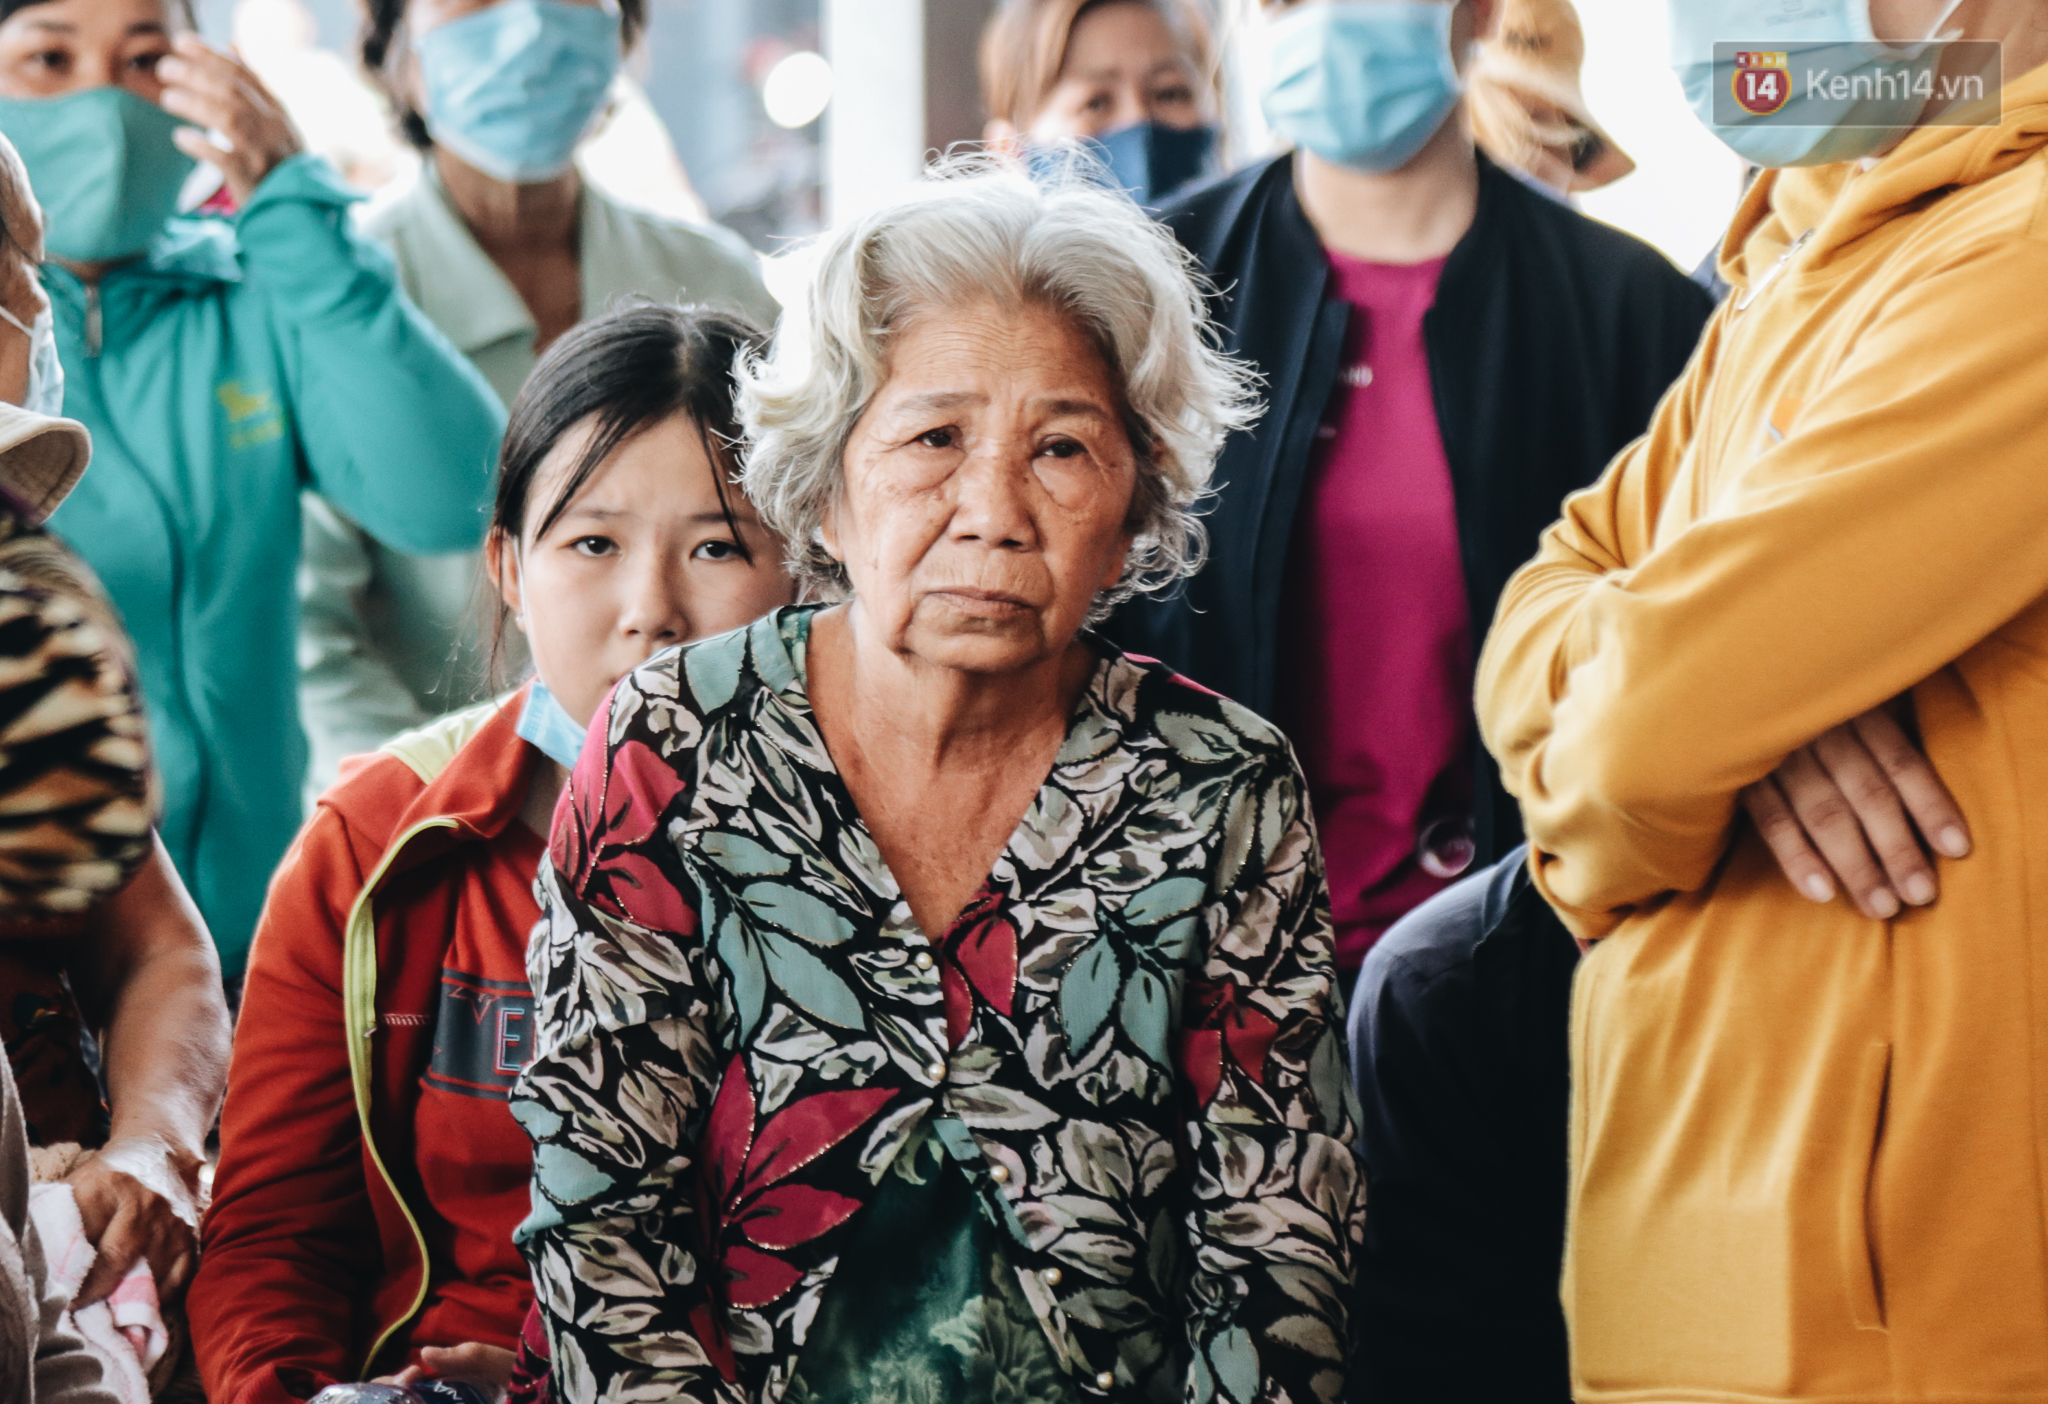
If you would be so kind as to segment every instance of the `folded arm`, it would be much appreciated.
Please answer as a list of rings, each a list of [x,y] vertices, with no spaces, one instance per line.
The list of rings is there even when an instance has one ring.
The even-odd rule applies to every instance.
[[[1893,298],[1804,407],[1717,405],[1715,429],[1739,437],[1733,445],[1706,444],[1698,430],[1728,312],[1709,331],[1710,344],[1641,440],[1590,491],[1576,496],[1506,594],[1478,677],[1481,724],[1530,825],[1536,878],[1581,936],[1598,936],[1634,906],[1703,884],[1726,848],[1740,793],[1824,733],[1897,697],[1964,654],[2048,592],[2048,423],[2039,412],[2048,324],[2009,314],[2048,274],[2048,245],[2016,240],[1922,279]],[[1690,453],[1741,453],[1753,439],[1757,456],[1743,471],[1703,484],[1681,469]],[[1659,516],[1674,489],[1713,497],[1690,525],[1659,533]]]

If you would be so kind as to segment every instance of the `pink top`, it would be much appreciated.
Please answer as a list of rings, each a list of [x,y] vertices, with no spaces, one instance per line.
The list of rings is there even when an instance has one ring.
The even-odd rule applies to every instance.
[[[1296,522],[1282,614],[1279,719],[1294,740],[1311,788],[1329,875],[1341,969],[1354,969],[1388,925],[1450,881],[1423,869],[1417,840],[1439,820],[1450,821],[1437,835],[1456,834],[1470,816],[1471,639],[1452,484],[1435,412],[1422,323],[1436,296],[1443,260],[1414,265],[1373,264],[1330,253],[1338,293],[1354,307],[1341,376],[1328,405]]]

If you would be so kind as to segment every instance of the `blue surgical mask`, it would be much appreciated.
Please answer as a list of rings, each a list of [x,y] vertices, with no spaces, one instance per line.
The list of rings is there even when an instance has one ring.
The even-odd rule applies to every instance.
[[[432,139],[484,174],[510,183],[537,183],[563,173],[593,121],[620,66],[619,17],[601,7],[558,0],[503,0],[430,30],[414,40],[426,96],[425,124]]]
[[[1406,165],[1431,139],[1455,109],[1464,88],[1450,45],[1454,5],[1446,0],[1328,0],[1291,9],[1267,23],[1261,104],[1268,123],[1290,141],[1333,163],[1361,171],[1388,172]]]
[[[118,86],[99,86],[59,97],[36,99],[0,98],[0,128],[19,151],[43,214],[46,249],[53,255],[79,263],[108,262],[142,253],[176,211],[180,191],[196,162],[176,148],[170,135],[184,123],[159,107]]]
[[[1178,129],[1150,119],[1099,136],[1081,138],[1077,144],[1100,164],[1090,172],[1102,174],[1146,208],[1158,207],[1168,196],[1208,174],[1218,138],[1217,127],[1207,124]],[[1060,169],[1064,146],[1032,147],[1026,157],[1035,173]]]
[[[1696,116],[1722,141],[1754,166],[1779,167],[1824,165],[1875,155],[1888,149],[1913,127],[1927,104],[1937,54],[1925,42],[1897,48],[1875,39],[1867,0],[1674,0],[1672,7],[1672,59]],[[1787,67],[1771,79],[1787,84],[1783,105],[1767,115],[1747,114],[1735,100],[1735,84],[1743,78],[1736,51],[1786,54]],[[1937,36],[1960,0],[1952,0],[1928,35]],[[1836,97],[1810,80],[1821,76],[1845,95]]]
[[[580,756],[588,729],[576,723],[536,675],[531,681],[529,694],[515,729],[517,735],[563,766],[573,768]]]
[[[62,416],[64,375],[55,340],[53,311],[46,302],[32,325],[24,324],[11,312],[0,306],[0,317],[28,337],[31,350],[28,388],[21,407],[34,413],[55,417]]]

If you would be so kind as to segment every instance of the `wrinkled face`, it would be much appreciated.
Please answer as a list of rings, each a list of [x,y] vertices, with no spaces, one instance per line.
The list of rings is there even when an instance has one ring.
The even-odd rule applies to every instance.
[[[1199,76],[1186,45],[1158,11],[1144,3],[1113,3],[1092,9],[1073,25],[1058,80],[1025,134],[1041,141],[1100,135],[1151,119],[1182,130],[1213,119],[1211,93]]]
[[[768,532],[735,487],[726,491],[739,531],[735,536],[721,508],[712,463],[693,418],[677,413],[628,438],[592,475],[556,523],[537,537],[532,534],[559,492],[593,431],[588,421],[563,436],[537,471],[528,502],[528,522],[515,548],[497,537],[490,542],[491,568],[530,645],[540,679],[575,721],[586,724],[613,683],[649,656],[666,647],[738,628],[794,598],[792,585],[782,565],[782,544]]]
[[[160,101],[164,86],[155,74],[158,62],[169,53],[174,28],[171,15],[161,0],[49,0],[17,10],[0,26],[0,95],[12,98],[54,97],[94,87],[118,85],[153,103]]]
[[[1133,540],[1129,524],[1138,470],[1112,374],[1097,346],[1064,315],[1035,305],[1010,307],[984,302],[936,309],[915,318],[892,338],[887,381],[853,431],[845,452],[843,487],[823,531],[826,548],[846,567],[861,614],[891,649],[931,665],[982,674],[1014,672],[1060,657],[1084,622],[1095,595],[1117,582]]]
[[[39,280],[38,266],[44,255],[41,213],[30,192],[28,177],[18,154],[5,138],[0,136],[0,228],[6,229],[9,241],[0,244],[0,305],[24,325],[31,326],[49,303]],[[30,377],[31,345],[29,336],[13,325],[0,320],[0,400],[20,406],[27,398]]]

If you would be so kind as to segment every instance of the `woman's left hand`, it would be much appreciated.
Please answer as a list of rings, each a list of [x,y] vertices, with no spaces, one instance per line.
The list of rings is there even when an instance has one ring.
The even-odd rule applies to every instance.
[[[160,1300],[168,1306],[180,1299],[197,1261],[196,1204],[190,1181],[168,1147],[150,1140],[114,1140],[66,1178],[76,1199],[85,1236],[95,1246],[98,1256],[75,1297],[75,1305],[85,1306],[110,1294],[138,1260],[148,1260]]]
[[[262,180],[279,164],[303,149],[303,142],[284,108],[254,73],[234,56],[211,47],[193,34],[182,34],[173,43],[174,52],[160,60],[156,73],[165,85],[160,104],[168,112],[194,124],[193,128],[176,130],[172,138],[186,155],[218,166],[238,204],[246,203]],[[208,140],[209,132],[225,136],[227,145],[218,147]]]

